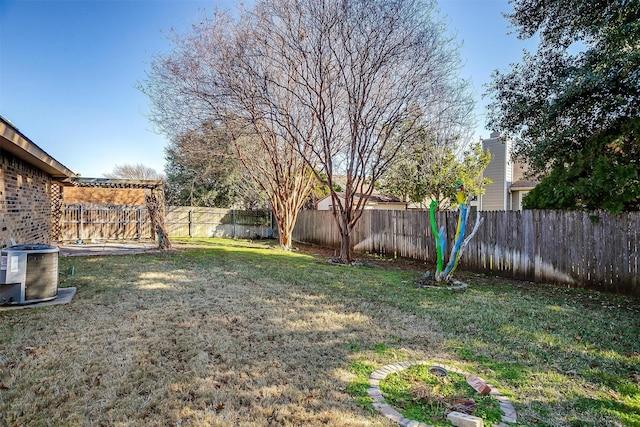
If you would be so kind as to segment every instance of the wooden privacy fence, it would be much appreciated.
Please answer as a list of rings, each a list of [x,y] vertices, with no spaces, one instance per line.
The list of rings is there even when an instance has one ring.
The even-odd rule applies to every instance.
[[[148,212],[145,206],[107,205],[73,204],[64,204],[62,210],[60,230],[62,240],[77,240],[100,239],[118,240],[139,239],[153,239],[154,237]]]
[[[467,247],[460,264],[463,269],[530,281],[562,284],[640,296],[640,212],[611,215],[604,212],[578,212],[526,210],[514,211],[480,212],[485,221]],[[355,251],[412,258],[435,263],[435,244],[427,211],[393,211],[371,210],[365,212],[354,230],[352,243]],[[324,211],[301,211],[293,235],[295,241],[339,248],[340,236],[331,213]],[[446,225],[447,246],[446,255],[448,257],[456,227],[458,212],[443,211],[436,214],[438,226]],[[471,213],[466,227],[469,233],[475,221],[476,213]]]
[[[61,221],[61,240],[70,240],[107,239],[112,240],[145,239],[155,239],[146,206],[64,204]],[[187,207],[170,207],[166,208],[166,225],[170,237],[241,237],[245,238],[272,237],[278,233],[274,231],[271,211],[249,211],[209,208]]]
[[[221,237],[234,238],[238,237],[245,238],[265,238],[272,237],[278,233],[274,231],[272,212],[264,210],[249,211],[199,207],[166,207],[166,225],[170,237]]]

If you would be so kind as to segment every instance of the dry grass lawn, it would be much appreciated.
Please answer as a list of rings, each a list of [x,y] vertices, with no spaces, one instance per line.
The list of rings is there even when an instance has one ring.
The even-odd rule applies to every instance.
[[[184,248],[178,255],[149,255],[61,259],[61,270],[75,266],[75,276],[65,276],[65,284],[79,288],[71,305],[0,313],[0,383],[0,423],[11,425],[130,425],[134,426],[269,425],[389,425],[386,421],[357,407],[345,390],[348,381],[349,343],[382,343],[390,334],[403,337],[428,353],[435,327],[425,316],[407,316],[395,309],[374,312],[373,307],[364,310],[352,301],[340,302],[299,289],[295,285],[263,276],[256,280],[251,273],[213,259],[191,259]],[[279,258],[289,256],[272,250],[268,268],[278,269]],[[417,352],[415,357],[424,357],[425,353]]]
[[[554,342],[529,334],[527,312],[536,297],[529,290],[521,291],[511,285],[489,285],[480,278],[468,277],[478,289],[457,294],[415,288],[416,269],[403,266],[330,267],[324,258],[301,253],[286,254],[262,244],[212,239],[178,245],[177,253],[103,257],[61,258],[61,285],[78,287],[73,303],[45,308],[0,312],[0,425],[14,426],[378,426],[389,426],[393,423],[375,413],[357,390],[357,365],[378,367],[395,360],[433,360],[451,362],[505,386],[525,425],[575,425],[575,419],[602,425],[624,425],[627,421],[614,410],[621,406],[640,413],[640,367],[637,311],[636,301],[622,300],[627,305],[616,311],[601,309],[620,347],[614,351],[588,334],[580,338],[573,329],[566,333],[574,341],[570,356],[581,361],[553,368],[562,361],[563,350]],[[493,324],[497,311],[517,310],[518,302],[509,300],[509,291],[525,302],[522,327],[517,321],[503,325]],[[543,302],[568,318],[582,316],[577,300],[586,294],[578,292],[570,302],[564,293],[558,297],[567,304]],[[600,360],[612,360],[606,369],[618,379],[609,381],[590,378],[591,351]],[[567,401],[611,396],[613,415]],[[470,300],[483,305],[492,318],[469,311]],[[575,418],[577,413],[590,413],[586,418]],[[533,342],[516,343],[525,336]],[[627,389],[615,389],[617,380]]]

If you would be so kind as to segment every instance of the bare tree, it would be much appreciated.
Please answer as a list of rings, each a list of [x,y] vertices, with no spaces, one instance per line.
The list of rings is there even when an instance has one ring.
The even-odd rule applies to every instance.
[[[149,214],[151,223],[157,237],[158,243],[158,248],[162,250],[168,250],[172,248],[171,242],[168,236],[166,225],[165,206],[164,193],[162,186],[145,190],[145,201]]]
[[[279,228],[280,245],[284,250],[291,247],[291,237],[297,214],[308,196],[316,180],[312,169],[292,146],[304,146],[307,142],[299,140],[302,136],[294,131],[297,119],[308,120],[299,116],[292,99],[282,99],[277,102],[288,103],[290,109],[286,116],[270,110],[272,101],[279,94],[267,92],[270,88],[260,86],[260,82],[251,81],[247,52],[256,34],[245,31],[243,19],[233,22],[226,14],[217,14],[212,20],[206,19],[199,25],[193,27],[193,33],[185,36],[174,34],[175,49],[168,55],[156,57],[142,90],[149,95],[153,103],[152,120],[166,133],[173,136],[209,120],[219,123],[233,143],[236,155],[254,181],[266,192]]]
[[[129,179],[138,180],[161,180],[163,176],[154,169],[138,163],[139,164],[123,164],[114,166],[112,172],[103,175],[107,178]]]
[[[302,134],[310,131],[314,136],[299,139],[306,144],[294,146],[304,158],[326,176],[325,183],[331,190],[335,219],[341,234],[340,258],[344,261],[351,261],[351,234],[377,181],[393,161],[404,140],[409,138],[426,124],[442,144],[459,137],[469,122],[472,105],[466,83],[456,77],[459,61],[452,37],[448,36],[442,23],[435,21],[434,1],[411,0],[289,1],[274,0],[258,3],[251,26],[258,35],[244,58],[261,58],[260,66],[246,67],[252,72],[250,81],[269,87],[268,94],[285,93],[277,98],[269,97],[271,110],[280,113],[283,105],[276,100],[285,97],[292,98],[310,122],[295,129]],[[343,197],[339,197],[333,186],[335,175],[346,175]]]
[[[238,155],[252,175],[268,192],[282,234],[292,228],[298,211],[316,179],[323,181],[332,192],[335,218],[342,236],[341,259],[351,261],[351,234],[378,179],[389,166],[404,139],[416,131],[431,111],[469,104],[467,97],[447,96],[452,91],[465,91],[454,73],[459,61],[441,23],[434,21],[434,2],[430,0],[262,0],[253,9],[240,11],[237,20],[221,12],[193,27],[191,35],[173,37],[175,48],[169,55],[156,58],[143,89],[153,100],[153,120],[163,131],[172,132],[182,126],[190,126],[194,118],[201,122],[208,116],[224,123],[236,144]],[[333,185],[335,175],[346,175],[345,198],[338,198]]]
[[[265,119],[254,112],[247,119],[243,119],[242,123],[249,123],[244,129],[237,125],[237,120],[229,124],[237,152],[238,157],[246,169],[246,173],[252,177],[266,193],[272,207],[279,231],[279,241],[281,248],[287,250],[291,248],[293,231],[298,213],[313,189],[316,182],[316,178],[312,169],[307,164],[304,158],[291,148],[291,144],[299,144],[299,142],[286,140],[292,137],[285,127],[276,121],[279,119],[274,117]],[[247,98],[247,103],[252,102]]]

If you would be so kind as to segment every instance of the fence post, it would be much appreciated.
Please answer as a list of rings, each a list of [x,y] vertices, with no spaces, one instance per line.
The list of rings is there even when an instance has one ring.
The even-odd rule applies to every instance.
[[[79,240],[83,240],[83,214],[83,205],[80,205],[79,208],[78,234],[78,238]]]
[[[192,238],[193,236],[193,213],[192,209],[189,209],[188,214],[188,234],[189,238]]]
[[[233,230],[233,238],[236,238],[236,211],[234,208],[232,211]]]
[[[534,210],[533,218],[534,226],[534,240],[535,244],[534,249],[534,275],[533,282],[539,282],[542,276],[541,246],[541,225],[540,210]]]

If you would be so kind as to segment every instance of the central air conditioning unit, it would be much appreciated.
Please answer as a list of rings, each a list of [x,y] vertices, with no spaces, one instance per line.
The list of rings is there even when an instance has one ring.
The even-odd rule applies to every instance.
[[[0,305],[13,305],[34,303],[52,300],[58,296],[58,261],[59,249],[55,246],[39,244],[26,244],[24,245],[16,245],[5,248],[0,251]]]

